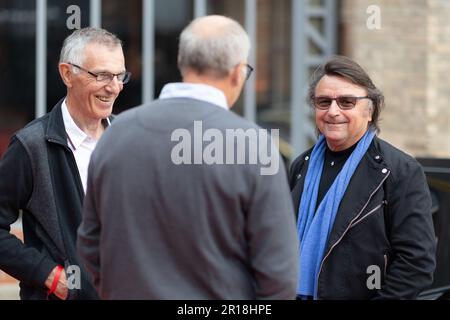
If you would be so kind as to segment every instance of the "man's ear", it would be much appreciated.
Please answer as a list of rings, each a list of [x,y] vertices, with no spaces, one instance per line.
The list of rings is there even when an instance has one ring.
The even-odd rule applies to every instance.
[[[73,75],[72,68],[69,64],[65,63],[60,63],[58,66],[59,72],[63,82],[69,88],[73,87],[72,86]]]
[[[233,68],[230,72],[230,78],[232,86],[239,86],[243,80],[244,75],[242,71],[242,64],[239,64]]]
[[[373,121],[372,120],[372,116],[374,111],[374,105],[372,100],[369,100],[369,101],[367,109],[368,114],[369,118],[369,122]]]

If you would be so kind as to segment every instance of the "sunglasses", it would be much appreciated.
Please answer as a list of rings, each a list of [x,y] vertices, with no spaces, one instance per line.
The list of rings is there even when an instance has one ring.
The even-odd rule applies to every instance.
[[[314,107],[321,110],[328,110],[334,100],[336,102],[340,109],[344,110],[348,110],[354,108],[359,100],[364,99],[371,99],[370,97],[366,96],[362,97],[348,96],[341,96],[334,98],[323,96],[321,96],[317,97],[313,97],[312,100]]]

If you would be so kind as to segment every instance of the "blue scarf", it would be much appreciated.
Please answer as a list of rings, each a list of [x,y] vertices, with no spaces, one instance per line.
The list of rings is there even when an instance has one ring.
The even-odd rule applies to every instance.
[[[325,137],[321,135],[312,152],[310,159],[309,167],[305,178],[304,187],[299,206],[297,227],[300,244],[299,263],[299,275],[297,293],[300,296],[313,296],[317,299],[317,279],[326,244],[333,225],[341,201],[348,186],[350,180],[362,158],[372,141],[375,135],[375,131],[369,129],[361,139],[337,176],[315,212],[318,193],[324,163],[326,144]]]

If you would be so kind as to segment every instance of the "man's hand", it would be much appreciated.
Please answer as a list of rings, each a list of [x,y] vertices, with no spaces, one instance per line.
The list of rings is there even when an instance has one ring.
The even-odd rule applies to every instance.
[[[66,300],[68,296],[68,291],[66,274],[64,269],[63,269],[59,278],[57,286],[53,294],[62,300]],[[55,275],[58,268],[59,267],[55,267],[51,272],[47,279],[45,283],[45,286],[50,290],[52,286]]]

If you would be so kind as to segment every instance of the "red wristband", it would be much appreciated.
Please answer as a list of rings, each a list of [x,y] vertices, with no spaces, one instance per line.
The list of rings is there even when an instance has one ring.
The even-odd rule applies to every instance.
[[[52,284],[51,288],[48,291],[47,296],[49,296],[53,293],[54,293],[57,287],[59,279],[61,274],[64,269],[62,266],[57,266],[57,270],[56,270],[54,278]]]

